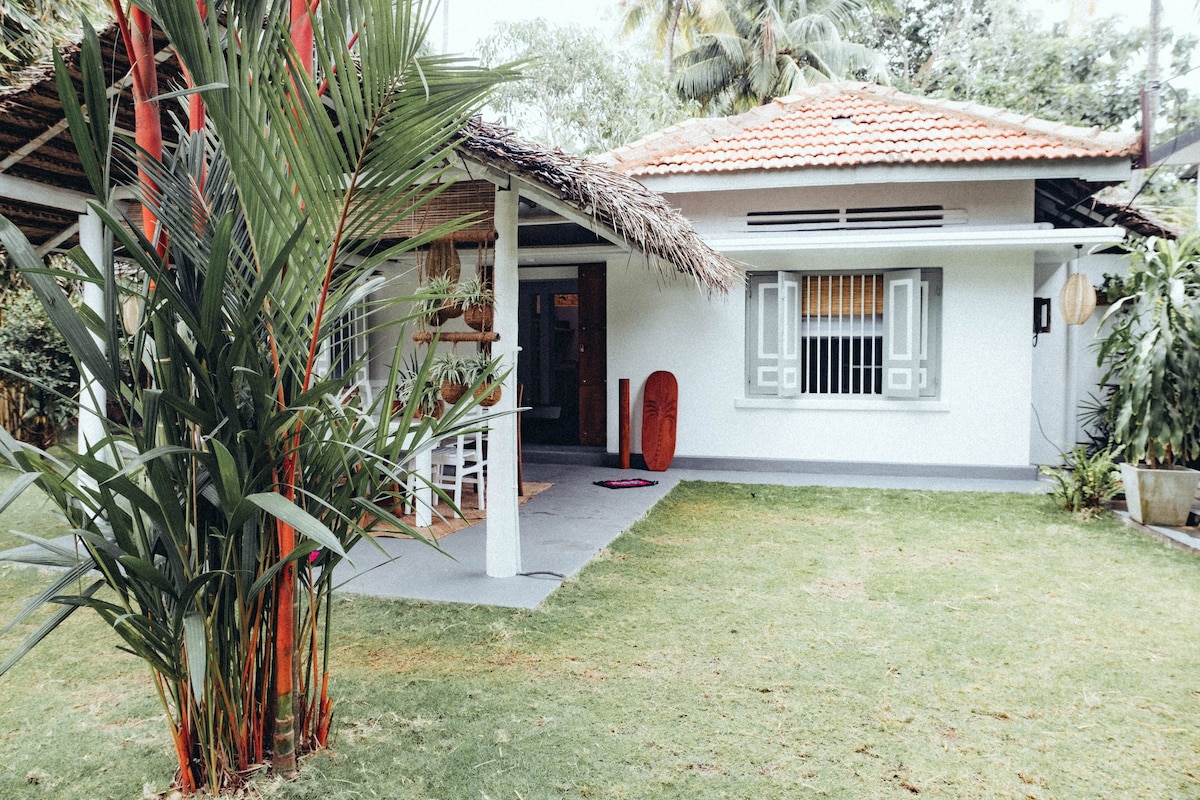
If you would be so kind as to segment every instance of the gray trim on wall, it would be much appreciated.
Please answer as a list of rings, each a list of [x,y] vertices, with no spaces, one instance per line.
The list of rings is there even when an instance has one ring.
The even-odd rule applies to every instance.
[[[912,464],[877,462],[825,461],[730,457],[696,457],[678,456],[672,461],[671,468],[735,472],[766,472],[837,475],[958,478],[988,480],[1037,480],[1037,466],[926,464]],[[599,448],[525,446],[522,459],[529,463],[554,463],[590,466],[618,467],[618,455]],[[642,454],[634,453],[631,457],[631,469],[646,470]]]

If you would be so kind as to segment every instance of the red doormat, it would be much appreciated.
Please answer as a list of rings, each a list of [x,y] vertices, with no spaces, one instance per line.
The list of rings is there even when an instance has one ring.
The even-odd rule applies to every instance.
[[[612,489],[634,488],[657,485],[657,481],[642,479],[619,479],[615,480],[595,481],[594,485]]]

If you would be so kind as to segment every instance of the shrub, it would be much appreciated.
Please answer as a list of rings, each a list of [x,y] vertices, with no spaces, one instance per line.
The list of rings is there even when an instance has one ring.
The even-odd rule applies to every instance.
[[[63,338],[52,324],[32,290],[28,286],[14,285],[0,294],[0,401],[0,422],[15,438],[44,447],[55,443],[63,429],[71,425],[77,409],[75,398],[78,392],[79,376],[74,361]],[[14,373],[29,379],[16,378]]]
[[[1090,453],[1085,445],[1078,445],[1064,459],[1066,463],[1061,468],[1041,466],[1039,472],[1052,478],[1056,483],[1051,495],[1061,508],[1074,513],[1082,520],[1098,517],[1106,511],[1108,502],[1120,491],[1121,482],[1114,451],[1107,448]]]

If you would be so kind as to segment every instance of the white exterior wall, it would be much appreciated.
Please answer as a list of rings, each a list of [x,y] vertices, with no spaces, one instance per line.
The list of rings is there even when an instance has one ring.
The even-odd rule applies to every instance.
[[[999,466],[1029,465],[1031,358],[1029,332],[1033,264],[1032,255],[976,253],[937,258],[913,255],[866,261],[859,256],[825,260],[826,268],[942,267],[943,273],[941,397],[936,400],[894,400],[845,398],[780,400],[746,399],[745,356],[745,294],[710,299],[683,283],[647,291],[645,275],[610,264],[608,287],[609,451],[617,450],[616,379],[631,378],[633,452],[640,452],[640,408],[645,380],[652,371],[664,369],[675,373],[680,385],[676,455],[683,456]],[[765,269],[786,266],[764,262]]]
[[[1090,403],[1089,396],[1098,395],[1101,370],[1097,363],[1098,329],[1108,306],[1098,307],[1088,322],[1071,330],[1063,318],[1058,296],[1069,272],[1065,263],[1039,263],[1036,268],[1034,296],[1052,298],[1051,331],[1040,335],[1033,351],[1033,383],[1031,459],[1036,464],[1060,464],[1060,455],[1088,438],[1086,427],[1082,420],[1074,420],[1067,409],[1069,386],[1067,349],[1068,339],[1072,339],[1075,348],[1074,375],[1078,407]],[[1105,273],[1127,275],[1129,266],[1126,258],[1118,255],[1093,255],[1080,258],[1079,271],[1087,275],[1094,286],[1099,286]],[[1072,421],[1079,427],[1072,431]]]
[[[608,276],[609,451],[617,450],[617,379],[632,379],[632,450],[640,453],[640,410],[645,379],[659,368],[675,373],[680,385],[676,456],[1022,467],[1030,464],[1031,322],[1034,252],[959,248],[953,250],[861,251],[738,253],[734,257],[752,269],[848,270],[935,267],[943,269],[941,391],[937,400],[894,400],[851,398],[747,399],[745,368],[746,315],[744,290],[711,300],[683,279],[662,287],[649,284],[641,265],[610,262]],[[938,203],[968,210],[969,225],[1030,224],[1033,188],[1029,181],[989,185],[987,192],[964,185],[904,185],[902,195],[867,187],[717,193],[671,198],[704,235],[728,237],[745,211],[754,210]]]
[[[977,183],[909,183],[886,186],[860,185],[837,187],[802,187],[748,191],[715,191],[701,194],[665,195],[666,199],[681,210],[702,236],[726,238],[745,231],[744,216],[750,211],[797,210],[830,208],[931,205],[940,204],[947,210],[966,210],[969,221],[963,226],[948,226],[948,231],[963,227],[987,225],[1031,224],[1033,217],[1034,185],[1032,181],[987,182],[985,190]]]

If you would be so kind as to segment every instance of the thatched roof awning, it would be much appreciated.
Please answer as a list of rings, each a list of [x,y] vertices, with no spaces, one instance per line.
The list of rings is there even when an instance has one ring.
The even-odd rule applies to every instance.
[[[466,125],[458,151],[464,159],[511,175],[543,189],[617,235],[630,246],[644,254],[652,265],[664,273],[676,271],[691,277],[705,290],[727,292],[742,281],[742,272],[729,260],[712,249],[695,231],[687,220],[658,195],[634,179],[621,174],[606,166],[539,145],[522,138],[509,129],[475,118]]]

